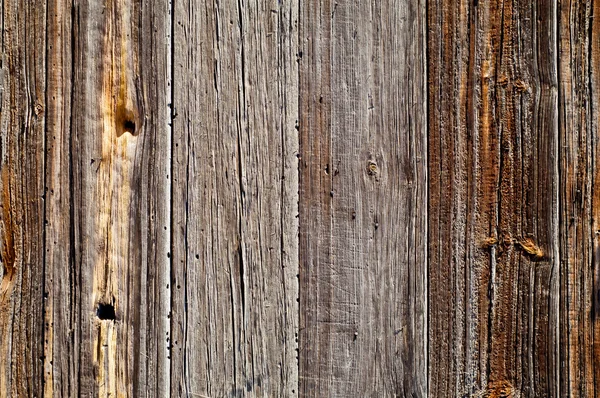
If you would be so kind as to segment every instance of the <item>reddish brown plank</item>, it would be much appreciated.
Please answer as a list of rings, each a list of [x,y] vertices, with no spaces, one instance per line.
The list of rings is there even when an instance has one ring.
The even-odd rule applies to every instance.
[[[0,394],[13,397],[28,396],[41,396],[43,387],[44,347],[43,343],[44,327],[44,212],[45,122],[46,4],[42,1],[15,1],[2,1],[1,15],[2,23],[2,59],[0,65],[0,278]]]
[[[558,335],[558,254],[558,106],[556,36],[556,3],[552,1],[525,3],[510,1],[491,3],[434,1],[429,4],[429,182],[429,278],[429,393],[433,396],[461,396],[468,394],[559,396]]]

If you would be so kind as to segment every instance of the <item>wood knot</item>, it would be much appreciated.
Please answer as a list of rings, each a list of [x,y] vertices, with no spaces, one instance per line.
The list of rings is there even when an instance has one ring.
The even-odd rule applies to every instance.
[[[111,304],[103,303],[99,303],[96,310],[96,314],[99,320],[115,320],[115,310],[113,305]]]
[[[135,135],[136,129],[136,125],[134,121],[132,120],[125,120],[123,124],[124,132],[127,132],[133,135]]]
[[[376,181],[379,181],[379,169],[377,163],[373,160],[369,160],[367,163],[366,170],[368,176],[374,177]]]
[[[515,389],[510,382],[504,380],[500,380],[502,381],[491,382],[488,384],[487,391],[484,392],[483,397],[490,398],[515,398],[520,395]]]
[[[534,261],[540,261],[545,259],[545,254],[542,249],[538,246],[532,238],[524,238],[517,241],[516,245],[524,252]]]
[[[514,84],[515,89],[519,92],[522,92],[529,91],[529,87],[524,81],[519,79]]]
[[[125,133],[128,133],[135,137],[138,133],[136,126],[135,115],[133,111],[124,109],[119,109],[116,116],[117,116],[115,121],[116,123],[117,136],[119,137]]]
[[[34,107],[34,112],[36,116],[38,116],[43,113],[44,109],[43,103],[37,102]]]
[[[509,78],[505,75],[500,75],[497,80],[497,83],[498,85],[503,87],[507,85],[509,81]]]
[[[487,237],[489,238],[485,238],[482,243],[482,247],[485,249],[487,249],[497,245],[498,243],[498,239],[494,237]]]

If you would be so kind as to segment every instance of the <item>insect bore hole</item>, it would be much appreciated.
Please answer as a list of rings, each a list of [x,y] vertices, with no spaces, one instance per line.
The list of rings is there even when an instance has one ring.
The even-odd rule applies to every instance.
[[[100,303],[99,303],[96,311],[97,317],[101,320],[115,320],[115,313],[114,306],[110,304]]]

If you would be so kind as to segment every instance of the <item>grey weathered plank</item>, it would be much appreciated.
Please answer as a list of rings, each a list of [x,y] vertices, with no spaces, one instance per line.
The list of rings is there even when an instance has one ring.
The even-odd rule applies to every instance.
[[[165,396],[169,388],[169,371],[167,359],[168,307],[171,299],[166,287],[169,279],[169,200],[170,144],[168,98],[167,35],[170,30],[167,3],[145,4],[121,1],[68,3],[49,1],[48,36],[50,44],[48,48],[47,136],[48,158],[46,172],[46,265],[45,392],[47,396],[73,396],[78,395]]]
[[[556,3],[552,1],[485,3],[454,3],[434,1],[429,4],[429,176],[430,287],[429,294],[429,392],[431,396],[461,396],[468,394],[491,396],[559,396],[558,326],[558,147],[556,21]],[[544,252],[536,257],[538,247]]]
[[[1,13],[2,25],[2,58],[0,64],[0,282],[0,394],[7,396],[42,396],[43,340],[44,242],[43,238],[44,216],[44,135],[45,125],[44,114],[46,45],[45,28],[46,7],[43,1],[14,1],[2,1]]]
[[[599,199],[597,161],[599,156],[597,115],[598,71],[599,59],[597,46],[600,22],[596,16],[600,13],[597,3],[593,5],[587,2],[560,2],[559,3],[559,29],[560,91],[559,106],[560,128],[560,166],[561,188],[560,192],[561,210],[560,216],[561,284],[560,320],[561,352],[561,397],[595,397],[600,389],[600,355],[597,342],[600,337],[598,323],[598,263]]]
[[[174,2],[173,113],[173,186],[172,257],[171,396],[292,396],[297,394],[297,371],[295,333],[298,327],[297,234],[297,132],[294,127],[297,119],[297,1],[218,2],[188,0]]]
[[[301,136],[300,189],[300,391],[302,396],[424,396],[426,392],[426,167],[425,2],[364,1],[315,1],[301,4],[300,52],[300,130]]]

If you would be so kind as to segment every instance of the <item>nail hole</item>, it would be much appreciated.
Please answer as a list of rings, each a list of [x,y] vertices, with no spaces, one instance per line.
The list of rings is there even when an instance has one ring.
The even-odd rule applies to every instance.
[[[98,318],[101,320],[115,320],[115,313],[114,306],[110,304],[99,303],[97,309],[96,313]]]

